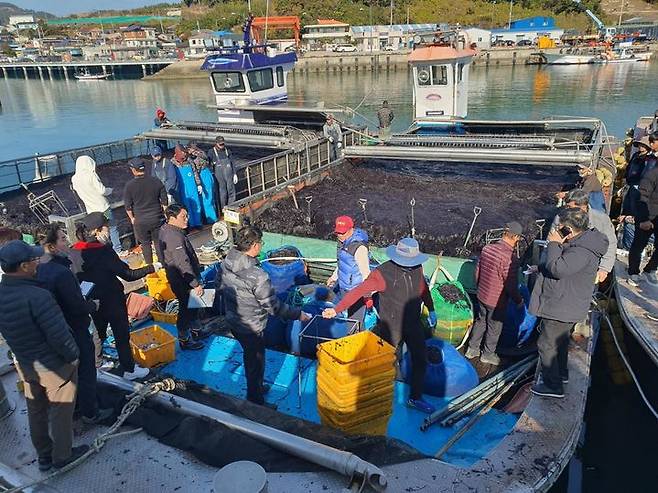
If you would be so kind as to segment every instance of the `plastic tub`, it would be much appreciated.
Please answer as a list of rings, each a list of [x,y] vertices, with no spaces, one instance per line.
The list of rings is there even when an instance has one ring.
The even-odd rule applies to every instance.
[[[136,363],[143,367],[149,368],[168,363],[175,360],[176,354],[176,338],[158,325],[152,325],[139,330],[135,331],[130,334],[130,341],[132,356]]]
[[[175,296],[168,281],[166,273],[164,269],[160,269],[157,273],[147,275],[145,279],[149,295],[153,298],[159,301],[167,301],[175,298]]]

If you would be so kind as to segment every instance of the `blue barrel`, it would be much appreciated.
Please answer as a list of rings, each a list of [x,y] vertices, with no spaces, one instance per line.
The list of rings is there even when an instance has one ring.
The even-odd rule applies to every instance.
[[[520,308],[510,299],[507,307],[506,318],[503,327],[499,344],[502,347],[516,347],[521,345],[527,341],[531,335],[537,323],[537,317],[531,314],[528,309],[530,294],[526,285],[519,285],[519,291],[524,300],[524,305]]]
[[[434,338],[426,340],[427,357],[428,363],[424,383],[424,393],[432,396],[452,398],[460,395],[479,385],[479,379],[475,369],[449,342]],[[410,384],[411,376],[411,356],[407,351],[401,362],[401,372],[405,382]]]
[[[304,263],[301,259],[295,260],[284,263],[274,263],[267,261],[260,262],[263,270],[268,273],[271,282],[274,289],[277,294],[286,292],[290,288],[296,284],[296,280],[306,276],[305,271]],[[268,251],[265,255],[266,258],[287,257],[301,257],[301,253],[295,246],[284,246],[277,249]]]
[[[332,319],[324,319],[317,317],[306,330],[300,346],[299,335],[304,325],[298,320],[289,323],[289,327],[286,333],[287,341],[292,353],[311,358],[316,358],[316,346],[328,339],[334,339],[345,337],[353,324],[344,321]],[[302,306],[303,311],[313,316],[320,315],[325,308],[334,308],[333,304],[329,302],[315,300]]]

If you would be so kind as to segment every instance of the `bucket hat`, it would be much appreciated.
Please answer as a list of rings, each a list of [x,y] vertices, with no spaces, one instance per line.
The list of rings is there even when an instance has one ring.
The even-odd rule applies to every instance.
[[[417,240],[408,237],[400,240],[397,244],[387,247],[386,252],[387,256],[396,264],[406,267],[413,267],[421,264],[428,260],[428,255],[421,252]]]

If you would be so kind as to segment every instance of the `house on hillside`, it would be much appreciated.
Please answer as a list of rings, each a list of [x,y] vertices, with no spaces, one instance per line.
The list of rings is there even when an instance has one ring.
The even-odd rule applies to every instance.
[[[333,45],[345,43],[349,43],[351,38],[350,25],[334,19],[317,19],[317,24],[305,25],[302,30],[302,47],[307,50],[321,50],[325,49],[326,45]]]
[[[241,36],[228,31],[197,30],[199,31],[193,31],[192,35],[188,38],[188,48],[185,55],[192,58],[199,58],[204,57],[210,51],[236,46],[241,39]]]
[[[132,25],[121,30],[122,34],[123,44],[128,47],[139,48],[144,48],[156,50],[157,48],[157,39],[156,34],[157,32],[155,28],[145,27],[137,25]]]
[[[539,37],[547,37],[559,44],[564,33],[564,30],[556,27],[554,18],[550,17],[537,16],[529,18],[512,21],[509,28],[497,29],[492,29],[492,42],[501,41],[510,41],[516,44],[520,41],[525,40],[532,42],[536,42]]]
[[[9,16],[9,27],[11,31],[34,30],[38,29],[38,25],[34,16],[32,15],[18,15],[14,16]]]

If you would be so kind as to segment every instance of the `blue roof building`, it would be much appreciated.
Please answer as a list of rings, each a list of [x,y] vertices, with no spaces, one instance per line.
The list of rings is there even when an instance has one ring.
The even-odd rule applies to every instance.
[[[563,29],[556,27],[554,18],[550,17],[538,16],[534,17],[512,21],[509,28],[492,29],[492,41],[510,41],[517,43],[522,40],[528,40],[535,43],[539,37],[544,36],[560,42],[561,38],[564,33]]]

